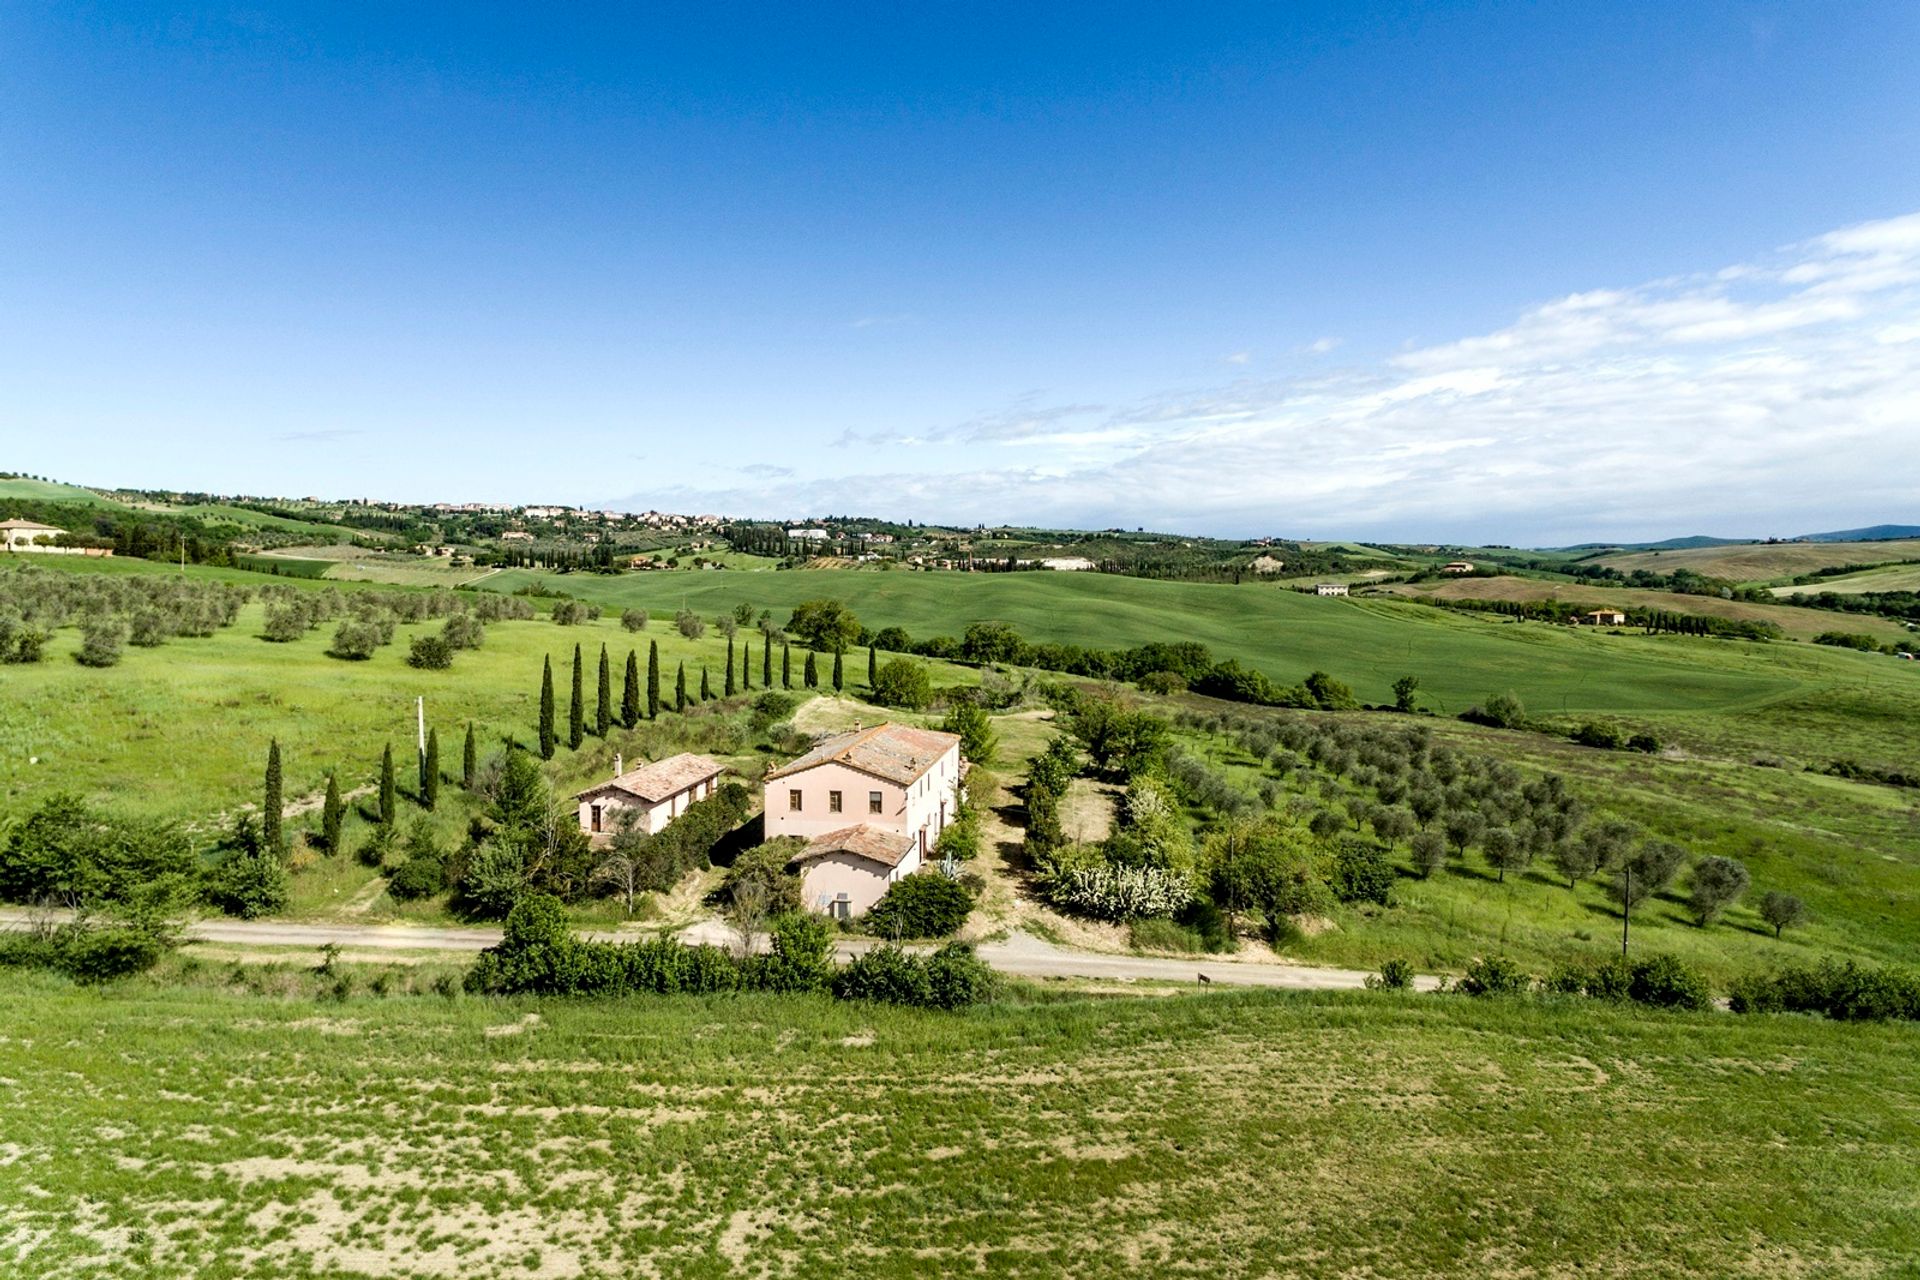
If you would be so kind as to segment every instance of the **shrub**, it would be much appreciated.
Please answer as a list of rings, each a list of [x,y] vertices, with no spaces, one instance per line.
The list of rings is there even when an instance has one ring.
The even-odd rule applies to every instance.
[[[905,877],[893,883],[882,897],[868,912],[864,922],[868,931],[883,936],[898,938],[929,938],[950,936],[964,923],[974,904],[973,895],[958,882],[937,873],[924,873]]]
[[[485,627],[474,615],[462,613],[449,617],[442,629],[442,637],[451,650],[468,650],[481,648],[484,642]]]
[[[839,999],[874,1001],[913,1006],[926,1006],[932,1002],[932,990],[925,963],[917,957],[892,944],[877,947],[855,958],[833,977],[832,992]]]
[[[774,915],[800,911],[802,907],[800,877],[788,870],[789,863],[805,848],[806,841],[798,837],[780,837],[740,853],[724,876],[718,895],[723,902],[732,902],[737,889],[746,884],[756,884],[765,889],[767,910]]]
[[[620,622],[623,628],[630,632],[639,632],[645,630],[650,619],[649,610],[637,608],[629,608],[622,611]]]
[[[1356,841],[1345,841],[1337,852],[1330,880],[1334,895],[1343,903],[1371,902],[1381,906],[1389,906],[1396,873],[1384,850],[1375,845]]]
[[[1091,861],[1060,860],[1040,877],[1040,893],[1053,905],[1070,912],[1102,919],[1123,920],[1154,916],[1170,916],[1182,909],[1192,898],[1192,888],[1187,876],[1153,866],[1114,866],[1101,860]]]
[[[1369,975],[1364,981],[1368,989],[1398,991],[1409,990],[1413,987],[1414,971],[1411,963],[1403,959],[1395,958],[1385,961],[1377,974]]]
[[[984,765],[991,761],[997,746],[997,739],[987,712],[977,703],[969,699],[956,702],[940,725],[943,731],[958,735],[961,740],[961,755],[975,765]]]
[[[1196,895],[1178,917],[1179,923],[1193,931],[1207,952],[1218,953],[1233,949],[1234,943],[1229,930],[1227,917],[1209,897]]]
[[[111,667],[120,660],[127,633],[126,627],[117,620],[108,618],[91,618],[81,624],[82,643],[74,658],[82,665],[97,668]]]
[[[683,637],[689,639],[698,639],[703,636],[707,625],[704,619],[690,610],[682,609],[676,613],[675,626]]]
[[[963,809],[937,837],[933,851],[941,861],[965,862],[977,858],[980,847],[980,819],[971,809]]]
[[[370,659],[375,651],[383,642],[383,635],[380,627],[375,623],[346,620],[339,624],[326,651],[327,655],[342,660],[357,661]]]
[[[1705,978],[1694,968],[1673,956],[1657,955],[1633,964],[1628,989],[1628,998],[1637,1003],[1658,1007],[1703,1010],[1711,1007],[1711,994]]]
[[[205,896],[209,904],[229,915],[250,919],[279,912],[285,908],[290,894],[289,874],[279,857],[256,844],[251,847],[234,847],[208,874]]]
[[[1140,677],[1136,684],[1145,692],[1161,695],[1172,695],[1184,692],[1188,689],[1188,680],[1179,673],[1170,671],[1151,671]]]
[[[891,659],[879,668],[870,693],[872,700],[879,705],[913,710],[925,707],[932,699],[931,681],[925,664],[913,659],[901,657]]]
[[[1790,967],[1771,975],[1750,975],[1736,981],[1730,991],[1730,1007],[1737,1013],[1770,1012],[1817,1012],[1835,1020],[1920,1020],[1920,977],[1905,969],[1864,967],[1851,960],[1839,964],[1830,958],[1813,967]]]
[[[751,704],[750,724],[755,732],[761,732],[789,718],[802,699],[795,695],[777,690],[769,690],[756,696]]]
[[[1627,744],[1621,731],[1614,726],[1598,722],[1585,722],[1573,734],[1571,739],[1580,745],[1602,750],[1620,750]]]
[[[0,933],[0,966],[48,968],[60,972],[83,984],[97,984],[147,971],[174,948],[175,941],[170,931],[155,925],[115,922],[102,925],[78,920],[43,931]]]
[[[952,942],[924,959],[888,943],[857,957],[833,976],[832,991],[837,998],[952,1010],[979,1003],[991,997],[995,987],[994,975],[969,946]]]
[[[443,636],[423,635],[412,640],[407,661],[410,666],[420,669],[433,670],[447,670],[452,666],[454,649]]]
[[[779,916],[770,924],[771,950],[769,955],[757,959],[757,986],[766,990],[780,992],[822,992],[830,990],[834,969],[832,958],[834,928],[824,917],[796,911]]]
[[[1635,733],[1628,738],[1626,745],[1629,750],[1647,754],[1656,754],[1662,750],[1662,743],[1655,735],[1643,731]]]
[[[1472,996],[1500,996],[1525,993],[1532,986],[1532,978],[1510,958],[1497,954],[1477,959],[1470,963],[1456,987],[1459,991]]]
[[[265,618],[262,634],[264,639],[277,643],[286,643],[299,640],[308,631],[308,620],[304,610],[291,605],[268,608]]]

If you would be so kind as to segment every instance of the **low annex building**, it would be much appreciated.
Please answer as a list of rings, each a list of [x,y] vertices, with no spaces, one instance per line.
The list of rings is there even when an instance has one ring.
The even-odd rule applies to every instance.
[[[1624,626],[1628,621],[1626,613],[1616,609],[1596,609],[1579,615],[1578,621],[1587,625],[1602,626]]]
[[[795,860],[801,870],[803,903],[810,909],[843,919],[864,914],[894,882],[923,868],[941,831],[957,816],[964,768],[958,735],[890,723],[831,736],[799,758],[769,773],[765,783],[765,838],[798,836],[809,842]]]
[[[616,830],[617,815],[626,810],[636,811],[635,829],[648,834],[658,833],[695,802],[714,794],[724,767],[705,755],[682,753],[623,772],[607,781],[577,793],[580,828],[591,836],[607,835]]]
[[[1344,597],[1349,595],[1350,591],[1349,585],[1345,583],[1321,583],[1316,585],[1315,594],[1322,597]]]

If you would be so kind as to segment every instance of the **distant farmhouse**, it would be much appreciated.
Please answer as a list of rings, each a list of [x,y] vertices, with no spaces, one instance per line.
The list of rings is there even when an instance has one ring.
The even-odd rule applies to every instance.
[[[622,773],[616,756],[616,777],[577,793],[580,828],[591,836],[603,836],[616,830],[617,815],[624,811],[633,811],[635,829],[648,834],[660,832],[692,804],[713,794],[724,767],[705,755],[682,753]]]
[[[38,544],[43,539],[48,542],[66,532],[56,527],[28,520],[10,519],[0,522],[0,536],[4,536],[5,549],[9,551],[42,551],[52,549]]]
[[[1577,621],[1586,625],[1603,626],[1624,626],[1628,620],[1625,613],[1616,609],[1596,609],[1579,615]]]
[[[94,557],[112,557],[113,549],[105,547],[56,546],[54,540],[66,534],[67,530],[31,520],[10,519],[0,522],[0,545],[8,552],[75,555]]]
[[[798,541],[829,541],[830,535],[825,528],[796,528],[786,530],[786,536],[789,540]]]
[[[795,858],[802,874],[802,901],[808,908],[843,920],[863,914],[884,895],[891,884],[923,868],[941,831],[957,816],[963,767],[957,735],[894,724],[883,724],[830,737],[799,758],[769,773],[765,782],[764,831],[768,840],[786,836],[806,837],[808,844]]]
[[[1474,563],[1463,561],[1453,561],[1441,566],[1441,572],[1449,574],[1472,574],[1475,569]]]
[[[1316,585],[1315,592],[1317,596],[1326,597],[1344,597],[1350,594],[1349,584],[1344,583],[1321,583]]]

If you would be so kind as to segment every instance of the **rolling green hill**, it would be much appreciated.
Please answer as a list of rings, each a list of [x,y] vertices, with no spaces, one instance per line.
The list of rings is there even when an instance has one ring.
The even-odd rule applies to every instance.
[[[28,502],[49,502],[109,506],[121,505],[90,490],[76,486],[21,477],[0,477],[0,500],[16,500]]]

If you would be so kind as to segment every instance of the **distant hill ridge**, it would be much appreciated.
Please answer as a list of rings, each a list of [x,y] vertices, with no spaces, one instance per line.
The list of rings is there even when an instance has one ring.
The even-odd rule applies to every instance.
[[[1702,535],[1693,535],[1657,541],[1629,543],[1590,542],[1555,548],[1551,550],[1592,552],[1603,551],[1631,552],[1679,550],[1742,545],[1765,545],[1768,540],[1757,538],[1725,538]],[[1804,534],[1783,541],[1824,543],[1863,542],[1920,538],[1920,525],[1881,524],[1856,529]]]

